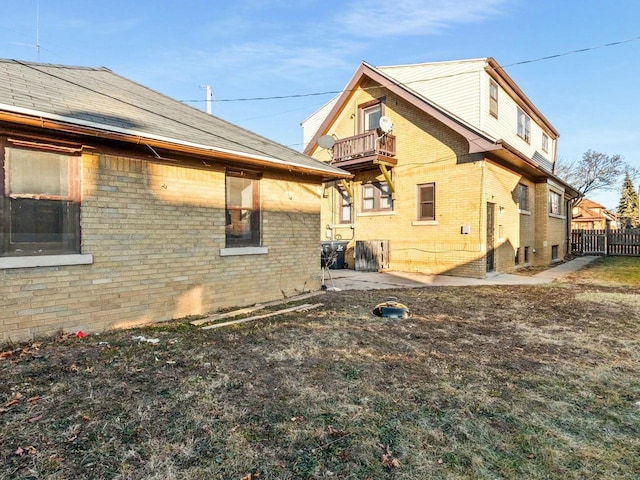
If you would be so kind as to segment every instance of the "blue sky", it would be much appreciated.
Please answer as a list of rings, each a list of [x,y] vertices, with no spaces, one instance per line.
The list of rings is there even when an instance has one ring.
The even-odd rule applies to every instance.
[[[302,149],[301,121],[331,98],[332,94],[257,101],[222,101],[231,99],[309,94],[342,90],[362,60],[377,66],[493,56],[503,66],[583,49],[590,50],[509,67],[505,69],[561,134],[557,156],[565,160],[579,159],[587,149],[621,156],[640,169],[636,148],[640,141],[639,115],[640,99],[640,3],[636,0],[534,0],[302,0],[209,0],[105,0],[100,2],[75,0],[0,0],[0,57],[72,65],[108,67],[115,72],[205,111],[206,107],[204,85],[210,84],[214,93],[213,114],[296,149]],[[620,196],[620,189],[592,196],[595,200],[615,209]],[[606,47],[602,45],[622,41],[626,42]]]

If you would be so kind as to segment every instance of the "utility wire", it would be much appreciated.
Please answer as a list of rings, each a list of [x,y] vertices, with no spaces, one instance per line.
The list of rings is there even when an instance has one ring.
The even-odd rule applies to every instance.
[[[499,68],[503,70],[510,67],[540,62],[575,54],[611,47],[640,40],[640,36],[629,39],[607,43],[591,47],[582,48],[538,58],[520,61],[505,65]],[[334,95],[349,91],[350,90],[341,90],[300,94],[274,96],[221,99],[215,99],[214,102],[240,102],[287,99],[292,98],[300,98],[333,94]],[[417,80],[403,82],[404,85],[457,76],[472,73],[476,71],[463,72]],[[207,100],[197,99],[195,100],[181,100],[185,103],[199,103]]]

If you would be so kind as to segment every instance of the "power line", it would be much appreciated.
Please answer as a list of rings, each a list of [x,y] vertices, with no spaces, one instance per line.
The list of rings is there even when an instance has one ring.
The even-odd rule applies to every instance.
[[[629,39],[607,43],[591,47],[582,48],[538,58],[520,61],[499,67],[503,70],[510,67],[540,62],[575,54],[611,47],[640,40],[640,36]],[[225,99],[215,99],[214,102],[240,102],[255,101],[274,100],[294,98],[300,98],[333,94],[334,95],[349,91],[347,90],[338,90],[336,91],[316,92],[312,93],[272,96],[235,98]],[[456,76],[474,72],[463,72],[458,73],[405,82],[403,84],[410,84]],[[207,100],[197,99],[195,100],[181,100],[185,103],[199,103]]]

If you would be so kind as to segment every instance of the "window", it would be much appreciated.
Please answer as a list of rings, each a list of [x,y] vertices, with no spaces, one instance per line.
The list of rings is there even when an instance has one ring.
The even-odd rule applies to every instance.
[[[260,202],[259,175],[254,173],[228,171],[226,177],[226,247],[250,247],[261,246],[261,221]]]
[[[368,131],[378,129],[380,119],[383,115],[383,104],[382,99],[377,99],[363,104],[359,106],[359,110],[360,132],[363,133]]]
[[[42,149],[15,148],[6,143],[1,151],[0,188],[0,211],[2,219],[0,225],[0,256],[20,256],[76,254],[80,253],[80,215],[79,156],[70,154],[73,149],[42,144]]]
[[[518,184],[516,192],[517,199],[519,210],[527,212],[529,211],[529,197],[528,186],[523,184]]]
[[[561,206],[562,204],[561,199],[561,195],[554,191],[549,191],[549,214],[562,215],[562,210]]]
[[[418,211],[417,220],[435,220],[435,184],[433,183],[418,185]]]
[[[559,247],[558,245],[552,245],[551,252],[551,256],[552,260],[556,260],[558,259],[558,255]]]
[[[541,147],[544,152],[548,152],[549,144],[549,138],[546,133],[542,133],[542,142]]]
[[[362,187],[362,211],[366,212],[385,211],[392,210],[393,204],[390,189],[386,182],[376,183],[364,184]]]
[[[489,107],[490,114],[497,118],[498,116],[498,87],[495,82],[491,81],[489,90],[490,94],[490,102]]]
[[[530,117],[523,112],[522,110],[518,109],[517,112],[517,134],[528,143],[530,143]]]
[[[518,246],[515,251],[515,265],[519,265],[520,261],[520,249]]]
[[[352,223],[352,201],[347,191],[343,188],[339,188],[340,202],[340,223]]]
[[[529,263],[529,246],[525,246],[524,249],[524,264]]]

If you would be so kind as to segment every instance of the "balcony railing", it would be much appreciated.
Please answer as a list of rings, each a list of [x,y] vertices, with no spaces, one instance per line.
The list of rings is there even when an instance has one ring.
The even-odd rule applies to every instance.
[[[361,134],[343,139],[337,140],[333,148],[333,164],[353,160],[360,158],[367,158],[380,156],[391,157],[395,156],[396,152],[396,137],[390,134],[380,136],[376,130],[372,130]]]

